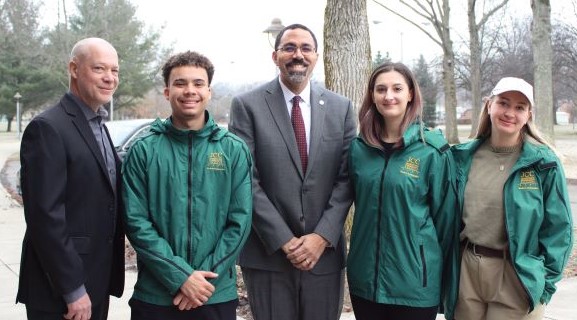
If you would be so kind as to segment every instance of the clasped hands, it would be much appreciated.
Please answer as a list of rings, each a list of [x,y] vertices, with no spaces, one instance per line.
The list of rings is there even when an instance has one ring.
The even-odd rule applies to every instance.
[[[179,310],[190,310],[203,305],[207,302],[214,292],[215,288],[207,279],[213,279],[218,277],[218,274],[208,271],[197,270],[193,272],[180,288],[179,291],[173,300],[173,304],[178,307]]]
[[[304,271],[312,270],[320,258],[329,242],[321,236],[315,233],[311,233],[298,238],[294,237],[281,247],[282,249],[295,268]]]
[[[324,238],[317,234],[313,233],[298,238],[294,237],[281,247],[295,268],[305,271],[313,269],[326,247],[328,243]],[[194,271],[181,287],[179,291],[173,300],[173,304],[181,310],[189,310],[203,305],[207,302],[214,292],[215,288],[207,279],[217,278],[218,274],[207,271]]]

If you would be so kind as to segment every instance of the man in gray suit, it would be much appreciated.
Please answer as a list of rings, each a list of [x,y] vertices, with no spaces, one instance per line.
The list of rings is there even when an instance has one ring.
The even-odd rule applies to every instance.
[[[352,200],[347,167],[348,147],[356,132],[356,124],[351,101],[310,82],[310,78],[318,58],[316,38],[311,30],[301,24],[293,24],[283,29],[277,37],[272,57],[280,72],[279,77],[254,90],[234,98],[232,102],[229,129],[247,142],[254,158],[253,201],[253,224],[252,231],[239,259],[248,293],[252,314],[256,320],[335,320],[340,316],[343,294],[343,270],[345,266],[345,245],[343,225]]]

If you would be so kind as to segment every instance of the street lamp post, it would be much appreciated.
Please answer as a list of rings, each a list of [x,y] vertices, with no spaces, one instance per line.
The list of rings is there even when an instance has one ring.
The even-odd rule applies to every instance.
[[[18,92],[15,93],[14,97],[16,101],[16,117],[17,117],[16,121],[17,131],[17,136],[19,140],[21,136],[21,128],[20,123],[21,125],[20,112],[20,105],[19,101],[22,97],[20,93]]]
[[[401,63],[404,63],[403,58],[403,52],[404,54],[403,49],[404,51],[403,44],[403,33],[401,30],[400,35],[400,57]]]
[[[283,30],[285,26],[282,24],[281,19],[277,18],[273,18],[271,22],[271,25],[266,28],[263,32],[268,34],[269,45],[270,43],[271,47],[275,46],[271,42],[271,38],[276,40],[277,35]]]
[[[109,120],[112,121],[114,120],[114,100],[112,95],[110,102],[110,111]]]
[[[270,45],[273,49],[274,50],[278,49],[274,47],[274,42],[279,33],[286,27],[282,24],[281,19],[277,18],[273,18],[270,25],[262,32],[266,33]],[[278,67],[274,65],[275,75],[278,75],[279,71]],[[273,41],[271,43],[271,39],[272,37]]]

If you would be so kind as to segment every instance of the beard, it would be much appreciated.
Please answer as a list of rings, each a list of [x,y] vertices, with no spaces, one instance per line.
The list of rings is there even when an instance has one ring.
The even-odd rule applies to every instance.
[[[294,59],[286,64],[286,80],[293,84],[299,85],[308,80],[307,72],[310,65],[302,59]],[[306,68],[303,70],[291,70],[292,67],[297,65]]]
[[[306,72],[289,72],[288,75],[287,79],[292,83],[299,84],[307,80],[307,77]]]

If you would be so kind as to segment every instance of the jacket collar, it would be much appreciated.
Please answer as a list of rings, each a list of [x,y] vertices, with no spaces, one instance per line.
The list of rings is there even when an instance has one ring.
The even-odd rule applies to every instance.
[[[403,134],[402,141],[402,147],[400,148],[405,148],[410,145],[411,145],[416,142],[422,141],[421,139],[420,130],[420,126],[421,126],[419,121],[412,122]],[[368,143],[359,135],[356,139],[357,139],[361,141],[366,145],[370,147]]]
[[[205,110],[205,118],[207,119],[204,127],[199,130],[182,130],[175,127],[172,122],[172,116],[164,120],[157,119],[152,123],[151,127],[151,131],[153,132],[170,135],[178,139],[185,139],[191,135],[198,138],[208,138],[212,141],[219,140],[225,135],[226,131],[218,126],[209,112]]]
[[[511,170],[515,170],[520,167],[524,167],[546,158],[546,154],[544,150],[548,147],[530,141],[526,138],[523,143],[519,158]],[[457,161],[463,163],[472,161],[473,155],[480,146],[485,142],[488,137],[473,140],[453,146],[453,155]]]
[[[106,176],[108,181],[111,182],[108,178],[108,171],[104,159],[91,128],[86,117],[83,113],[81,109],[83,106],[79,105],[79,99],[75,98],[72,94],[68,92],[62,97],[60,105],[69,116],[71,121],[78,131],[89,148],[91,152],[96,159],[98,163],[102,173]],[[109,187],[113,190],[111,183]],[[119,165],[118,159],[116,164]]]

